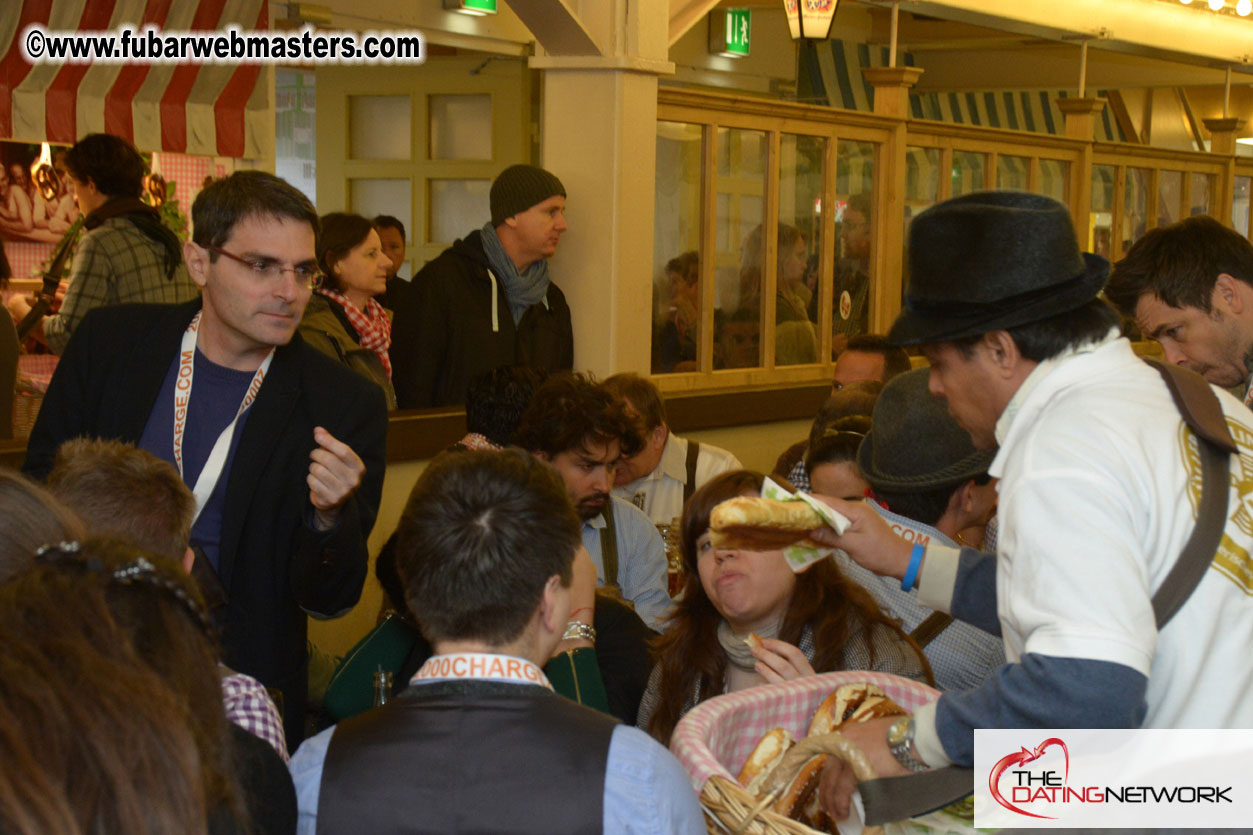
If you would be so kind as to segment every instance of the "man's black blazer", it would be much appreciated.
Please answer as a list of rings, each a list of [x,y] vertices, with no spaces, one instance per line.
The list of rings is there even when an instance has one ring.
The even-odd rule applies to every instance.
[[[282,691],[289,745],[301,740],[306,691],[306,614],[326,618],[346,612],[358,601],[368,566],[367,541],[381,499],[387,417],[382,389],[306,345],[297,332],[289,344],[278,349],[245,424],[229,474],[220,540],[219,576],[227,597],[223,647],[225,664]],[[23,471],[37,478],[46,478],[60,442],[82,436],[138,442],[189,321],[201,307],[199,300],[182,305],[124,305],[94,309],[82,321],[63,354],[30,437]],[[367,469],[361,486],[344,508],[337,528],[323,533],[313,531],[307,479],[315,426],[321,426],[360,455]]]

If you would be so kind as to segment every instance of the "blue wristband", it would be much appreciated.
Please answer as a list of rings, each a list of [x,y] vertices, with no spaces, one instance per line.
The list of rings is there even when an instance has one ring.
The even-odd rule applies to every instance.
[[[924,545],[920,543],[913,544],[910,561],[908,565],[907,570],[901,582],[901,589],[905,591],[911,590],[914,586],[925,550]]]

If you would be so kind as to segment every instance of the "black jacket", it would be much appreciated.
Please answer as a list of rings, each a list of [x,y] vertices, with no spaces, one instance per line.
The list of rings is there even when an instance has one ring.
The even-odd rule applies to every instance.
[[[304,734],[307,614],[332,617],[351,608],[359,599],[368,566],[367,537],[375,521],[382,490],[387,417],[381,389],[305,344],[297,333],[289,344],[279,348],[249,414],[230,469],[221,530],[218,574],[226,595],[223,662],[282,692],[287,740],[293,749]],[[124,305],[92,310],[72,337],[51,382],[29,441],[23,471],[41,479],[49,473],[57,446],[66,439],[88,436],[138,443],[187,325],[201,304],[198,300],[180,306]],[[307,478],[315,426],[322,426],[353,449],[366,465],[363,483],[343,509],[337,528],[323,533],[313,530]]]
[[[390,356],[393,366],[393,380],[400,409],[463,405],[469,381],[477,374],[508,364],[529,364],[548,370],[567,370],[573,368],[573,344],[570,311],[562,291],[551,283],[544,304],[530,306],[515,327],[503,286],[496,280],[493,306],[493,281],[488,272],[489,264],[481,243],[481,233],[476,230],[429,262],[413,279],[410,293],[396,301]],[[493,308],[497,325],[493,330]]]

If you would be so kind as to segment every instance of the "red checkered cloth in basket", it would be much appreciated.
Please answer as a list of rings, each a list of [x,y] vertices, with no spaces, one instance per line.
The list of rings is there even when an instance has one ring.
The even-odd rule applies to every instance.
[[[866,682],[877,685],[896,703],[911,711],[938,698],[940,692],[921,683],[886,673],[845,671],[811,676],[779,684],[762,686],[710,699],[696,706],[681,719],[672,736],[670,748],[685,768],[697,792],[702,791],[707,780],[715,774],[734,780],[755,745],[768,730],[780,727],[787,729],[798,739],[805,736],[814,712],[825,697],[844,684]]]

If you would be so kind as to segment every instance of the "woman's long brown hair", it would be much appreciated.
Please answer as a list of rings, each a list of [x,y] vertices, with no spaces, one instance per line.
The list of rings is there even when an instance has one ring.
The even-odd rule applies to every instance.
[[[660,673],[659,701],[646,730],[666,745],[690,698],[699,685],[701,701],[724,692],[726,657],[716,634],[722,618],[706,594],[697,569],[696,541],[706,532],[713,508],[723,501],[744,494],[758,495],[763,482],[762,474],[741,469],[719,475],[693,494],[683,512],[681,546],[686,576],[684,591],[669,619],[667,631],[654,641],[653,654]],[[817,673],[841,669],[847,640],[861,628],[871,635],[877,625],[890,629],[913,645],[930,682],[931,672],[924,655],[864,588],[846,578],[831,559],[820,561],[798,576],[795,590],[778,637],[796,646],[806,625],[812,627],[815,650],[812,666]],[[871,662],[875,662],[873,641],[867,641]]]

